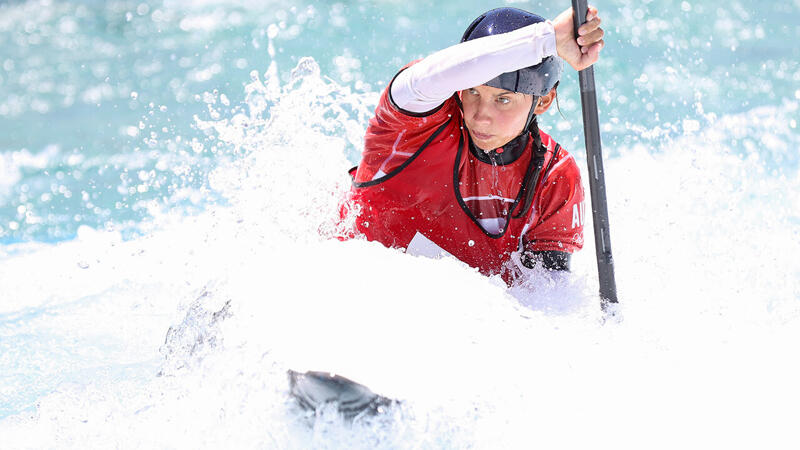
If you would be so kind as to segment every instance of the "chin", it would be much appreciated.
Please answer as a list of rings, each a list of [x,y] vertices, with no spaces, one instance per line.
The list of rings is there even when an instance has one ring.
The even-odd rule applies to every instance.
[[[474,144],[479,148],[487,152],[499,147],[499,145],[494,145],[495,141],[485,141],[478,139],[477,140],[474,136],[470,136]]]

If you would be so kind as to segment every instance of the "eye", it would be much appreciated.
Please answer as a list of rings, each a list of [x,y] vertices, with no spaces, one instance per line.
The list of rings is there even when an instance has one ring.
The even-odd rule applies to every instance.
[[[479,95],[478,91],[475,89],[473,88],[471,88],[467,90],[469,94],[475,95]]]
[[[500,104],[504,104],[504,105],[509,103],[512,101],[507,97],[498,97],[497,100]]]

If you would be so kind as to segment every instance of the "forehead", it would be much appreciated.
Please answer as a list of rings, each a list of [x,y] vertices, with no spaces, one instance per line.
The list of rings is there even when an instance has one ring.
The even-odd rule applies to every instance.
[[[483,95],[498,96],[503,95],[518,96],[522,97],[526,94],[519,93],[485,85],[480,85],[478,86],[472,87]]]

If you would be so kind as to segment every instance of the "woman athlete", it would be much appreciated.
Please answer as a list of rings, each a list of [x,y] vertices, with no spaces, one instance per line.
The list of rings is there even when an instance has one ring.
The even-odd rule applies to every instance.
[[[562,68],[561,57],[578,71],[595,63],[604,44],[597,9],[589,7],[586,22],[574,36],[571,8],[550,22],[537,15],[515,8],[499,8],[486,12],[470,24],[459,43],[403,67],[383,93],[366,132],[362,162],[350,171],[353,181],[344,213],[355,213],[355,233],[409,253],[434,257],[449,254],[489,275],[500,274],[509,285],[525,270],[539,263],[551,270],[568,270],[570,254],[583,246],[584,198],[578,167],[570,154],[538,127],[537,118],[553,104]]]

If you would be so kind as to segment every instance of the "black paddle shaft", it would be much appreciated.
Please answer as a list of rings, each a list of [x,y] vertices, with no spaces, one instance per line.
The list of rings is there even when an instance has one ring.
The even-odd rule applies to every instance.
[[[605,311],[608,303],[618,303],[614,271],[614,265],[611,249],[607,202],[604,175],[594,73],[593,65],[579,72],[579,78],[583,116],[585,141],[589,175],[590,192],[594,229],[596,253],[599,277],[601,304]],[[579,26],[586,22],[587,8],[587,0],[572,0],[574,29],[577,38]]]

